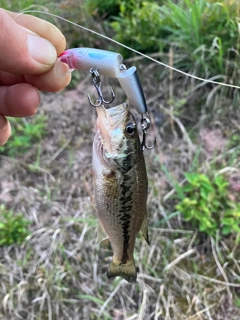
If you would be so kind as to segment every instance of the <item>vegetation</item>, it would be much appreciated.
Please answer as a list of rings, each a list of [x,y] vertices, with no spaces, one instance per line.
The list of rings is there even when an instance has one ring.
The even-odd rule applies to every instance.
[[[6,145],[0,147],[0,152],[11,157],[16,157],[30,150],[33,143],[38,143],[41,139],[46,133],[47,119],[45,115],[40,115],[33,117],[31,121],[25,119],[17,118],[9,118],[12,128],[12,133],[11,137]]]
[[[195,173],[186,173],[185,176],[187,182],[181,190],[181,202],[176,205],[176,209],[182,213],[185,220],[188,221],[201,232],[203,232],[209,236],[217,236],[218,230],[222,235],[227,235],[240,232],[240,205],[231,200],[228,195],[229,182],[221,175],[216,175],[210,179],[207,175]]]
[[[102,19],[104,19],[113,15],[118,14],[119,10],[120,3],[118,1],[114,0],[87,0],[84,5],[88,14],[89,14],[96,17],[96,16]]]
[[[150,53],[157,51],[169,51],[170,46],[174,46],[179,53],[179,51],[186,56],[180,63],[181,68],[187,70],[196,69],[199,76],[206,77],[221,75],[225,80],[233,75],[234,64],[239,66],[239,58],[238,54],[240,46],[239,23],[239,18],[240,4],[236,1],[226,1],[222,0],[218,2],[212,1],[212,3],[206,0],[180,0],[176,3],[170,0],[166,0],[160,5],[155,1],[121,1],[119,16],[111,24],[116,33],[115,38],[119,41],[133,47],[137,50]],[[232,79],[232,83],[239,83],[239,75]]]
[[[30,234],[29,227],[30,222],[25,219],[22,213],[14,214],[12,210],[7,210],[7,209],[4,204],[0,205],[0,246],[8,246],[12,244],[16,244],[20,245],[26,237]]]
[[[26,0],[0,0],[0,6],[17,11],[29,8],[43,10],[37,15],[56,24],[66,36],[68,47],[87,46],[122,52],[127,66],[136,65],[142,82],[152,122],[147,138],[151,142],[155,135],[158,143],[153,151],[144,151],[149,180],[149,198],[148,202],[150,247],[139,237],[136,242],[135,259],[139,272],[137,284],[129,284],[119,278],[109,281],[105,275],[113,252],[107,248],[103,248],[99,251],[96,245],[97,233],[96,209],[92,187],[91,156],[91,147],[95,130],[95,115],[87,100],[86,92],[92,93],[92,83],[84,72],[75,73],[71,89],[57,94],[47,93],[42,95],[42,105],[37,115],[26,119],[10,119],[13,133],[7,144],[0,148],[0,248],[0,319],[108,319],[115,320],[123,319],[234,320],[240,319],[240,259],[240,160],[239,156],[240,100],[239,90],[196,80],[134,54],[129,50],[46,14],[51,12],[117,40],[156,59],[160,62],[187,72],[191,75],[239,85],[239,26],[240,6],[239,1],[230,0],[124,1],[75,0],[54,2]],[[126,97],[116,85],[116,103],[123,102]],[[102,90],[109,92],[108,80],[102,77]]]

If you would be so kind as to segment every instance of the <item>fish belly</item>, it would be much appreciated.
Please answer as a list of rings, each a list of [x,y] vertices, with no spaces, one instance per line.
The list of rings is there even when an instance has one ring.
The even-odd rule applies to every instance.
[[[140,229],[146,214],[147,186],[147,180],[144,159],[139,159],[139,163],[133,166],[128,172],[112,171],[101,163],[93,146],[93,169],[95,184],[95,193],[98,216],[99,220],[110,240],[113,250],[113,260],[108,273],[109,277],[118,275],[123,276],[126,280],[136,279],[136,271],[133,258],[133,253],[136,236]],[[117,268],[112,268],[117,265]]]

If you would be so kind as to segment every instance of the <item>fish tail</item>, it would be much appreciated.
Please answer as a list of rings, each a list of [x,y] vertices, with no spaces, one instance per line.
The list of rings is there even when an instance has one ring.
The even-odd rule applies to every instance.
[[[137,277],[137,273],[136,268],[134,262],[134,260],[131,260],[124,264],[122,263],[114,263],[116,262],[112,261],[107,272],[107,276],[108,278],[112,278],[118,276],[120,276],[129,282],[136,282]]]

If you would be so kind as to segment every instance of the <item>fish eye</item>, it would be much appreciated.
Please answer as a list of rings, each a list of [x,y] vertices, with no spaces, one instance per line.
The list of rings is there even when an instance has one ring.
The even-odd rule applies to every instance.
[[[135,123],[128,123],[126,126],[125,131],[126,129],[126,133],[130,136],[133,136],[135,132],[135,126],[136,128]]]

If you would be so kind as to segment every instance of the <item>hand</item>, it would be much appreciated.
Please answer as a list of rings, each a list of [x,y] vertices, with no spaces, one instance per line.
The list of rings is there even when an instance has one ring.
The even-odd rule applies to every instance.
[[[23,117],[35,114],[37,107],[40,102],[40,98],[38,90],[42,91],[55,92],[59,91],[69,84],[71,76],[68,74],[64,77],[58,77],[54,72],[53,67],[58,55],[64,51],[66,45],[66,41],[63,35],[57,27],[46,21],[29,15],[14,13],[0,8],[0,24],[1,28],[0,37],[0,145],[2,145],[8,140],[11,131],[9,122],[7,121],[6,116],[17,117]]]

